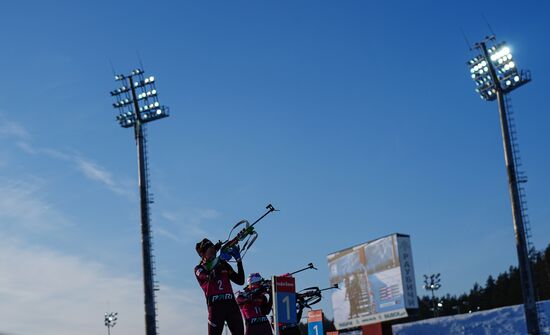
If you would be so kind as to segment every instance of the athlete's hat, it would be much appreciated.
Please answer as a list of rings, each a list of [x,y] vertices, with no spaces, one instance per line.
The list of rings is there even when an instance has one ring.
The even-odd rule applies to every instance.
[[[258,273],[250,273],[247,279],[247,284],[250,285],[259,282],[263,279],[261,275]]]
[[[205,238],[204,239],[196,244],[196,250],[198,254],[198,255],[202,257],[205,251],[209,248],[214,246],[214,245],[209,239]]]

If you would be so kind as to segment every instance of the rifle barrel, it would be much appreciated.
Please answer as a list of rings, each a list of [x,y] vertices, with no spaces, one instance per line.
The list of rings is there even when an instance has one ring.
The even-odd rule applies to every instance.
[[[274,211],[276,211],[274,207],[270,204],[267,204],[269,205],[265,207],[269,210],[265,213],[259,218],[251,224],[251,228],[252,227],[266,216],[270,213]]]
[[[313,263],[309,263],[308,266],[303,268],[290,273],[289,274],[289,275],[293,275],[300,272],[310,269],[313,269],[318,270],[314,267]]]

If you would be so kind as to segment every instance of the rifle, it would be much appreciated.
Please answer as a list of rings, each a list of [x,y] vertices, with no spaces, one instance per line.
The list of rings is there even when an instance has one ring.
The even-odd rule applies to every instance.
[[[254,226],[266,216],[271,212],[278,211],[270,203],[265,208],[269,210],[251,224],[246,220],[242,220],[235,224],[231,230],[226,240],[222,242],[221,240],[214,245],[215,249],[221,253],[227,253],[233,248],[238,245],[238,243],[246,239],[246,241],[243,246],[241,250],[243,256],[256,240],[258,236],[257,232],[254,230]],[[207,269],[211,269],[215,267],[219,261],[219,256],[216,256],[215,258],[208,262],[206,264]],[[245,228],[241,229],[236,235],[235,237],[231,238],[233,231],[242,224],[245,224]]]
[[[260,293],[270,293],[272,288],[272,281],[269,279],[262,279],[262,280],[258,282],[258,286],[253,289],[249,289],[248,285],[244,288],[243,293],[246,294],[250,296],[253,294]],[[281,276],[292,276],[292,275],[309,269],[313,269],[317,270],[313,264],[314,263],[310,263],[305,267],[300,269],[283,275]]]
[[[290,273],[285,274],[282,276],[291,276],[297,273],[310,269],[319,270],[312,264],[314,263],[308,263],[308,266],[303,268]]]
[[[247,285],[243,290],[243,294],[248,295],[246,296],[250,297],[255,294],[260,293],[270,293],[271,291],[272,281],[269,279],[263,279],[257,283],[257,287],[253,288],[255,289],[250,289]]]
[[[334,284],[334,285],[326,288],[320,289],[317,287],[312,287],[306,288],[298,292],[296,295],[297,304],[301,305],[301,308],[306,307],[311,309],[311,305],[313,305],[321,301],[322,297],[322,291],[333,289],[339,289],[338,284]]]

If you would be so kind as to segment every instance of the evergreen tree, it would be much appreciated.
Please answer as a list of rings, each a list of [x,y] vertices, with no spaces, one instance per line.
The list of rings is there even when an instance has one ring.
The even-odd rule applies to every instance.
[[[496,284],[494,279],[490,274],[486,282],[485,286],[485,290],[483,295],[483,299],[481,307],[481,309],[490,309],[495,303],[496,298],[497,300],[496,293],[497,295],[496,288]]]
[[[468,294],[463,294],[458,297],[449,295],[442,297],[437,300],[442,305],[438,310],[440,316],[452,315],[456,314],[472,312],[519,304],[523,303],[520,275],[518,267],[510,266],[508,270],[501,273],[495,278],[491,275],[488,276],[484,287],[476,282]],[[545,300],[550,299],[550,243],[543,252],[534,251],[531,253],[533,274],[535,281],[537,300]],[[432,299],[431,296],[426,295],[419,298],[419,307],[418,314],[415,318],[419,320],[433,317]]]

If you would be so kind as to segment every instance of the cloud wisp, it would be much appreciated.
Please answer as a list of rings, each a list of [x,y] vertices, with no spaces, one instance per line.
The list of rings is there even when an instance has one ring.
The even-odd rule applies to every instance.
[[[105,331],[102,318],[105,312],[119,312],[117,334],[124,335],[143,333],[144,329],[143,294],[141,279],[121,274],[116,274],[116,270],[106,268],[100,264],[64,254],[48,249],[32,247],[19,242],[2,238],[5,242],[0,245],[0,290],[0,314],[3,320],[0,328],[0,332],[17,335],[37,334],[46,335],[72,335],[76,332],[82,335],[98,334]],[[163,333],[201,334],[205,332],[206,315],[199,290],[188,290],[161,286],[157,302],[159,307],[159,327]]]
[[[160,235],[177,242],[184,244],[195,241],[199,238],[210,235],[205,226],[208,221],[219,217],[220,216],[219,212],[213,209],[196,209],[190,210],[173,212],[165,211],[161,213],[161,218],[169,224],[156,228],[159,234]]]
[[[19,180],[17,181],[0,179],[0,219],[4,224],[4,229],[9,229],[15,227],[22,228],[25,232],[40,233],[71,224],[68,219],[52,205],[47,202],[43,197],[45,184],[41,179],[34,178],[26,181]]]
[[[10,137],[14,137],[20,140],[29,140],[30,136],[29,132],[22,126],[15,122],[7,120],[4,118],[0,118],[0,136]]]
[[[72,160],[76,165],[79,171],[83,172],[83,175],[91,180],[99,182],[112,191],[117,194],[130,198],[134,198],[134,192],[129,189],[129,188],[117,183],[111,173],[104,168],[95,163],[90,160],[80,156],[73,156]]]
[[[0,220],[4,224],[0,236],[0,302],[0,334],[19,335],[39,334],[44,335],[100,334],[106,331],[103,322],[104,312],[119,312],[119,320],[116,326],[116,334],[129,335],[144,332],[143,283],[139,273],[124,273],[116,265],[108,267],[98,261],[37,244],[42,242],[42,237],[54,236],[61,231],[65,234],[70,234],[70,230],[62,230],[67,225],[72,225],[71,220],[48,200],[50,181],[35,177],[21,177],[19,172],[17,179],[0,178]],[[78,172],[84,177],[106,188],[115,194],[135,199],[135,184],[128,180],[119,180],[103,166],[79,153],[42,147],[33,144],[30,133],[18,124],[5,120],[0,113],[0,137],[6,140],[8,154],[14,148],[26,154],[63,163]],[[202,292],[194,284],[193,289],[166,286],[161,284],[157,299],[159,328],[162,333],[203,334],[206,330],[206,312]],[[191,218],[186,224],[199,223],[217,213],[210,211],[199,211],[196,219]],[[177,239],[186,234],[178,233],[171,237]],[[165,230],[165,236],[170,236],[170,230]]]
[[[0,115],[0,137],[5,137],[14,139],[16,146],[22,151],[30,155],[44,155],[51,158],[70,162],[74,165],[75,169],[88,179],[99,183],[116,194],[132,199],[136,198],[135,197],[134,187],[130,181],[121,182],[117,181],[115,177],[108,170],[92,160],[80,154],[71,152],[67,152],[50,148],[38,147],[32,144],[30,133],[22,126],[15,122],[8,120]]]

